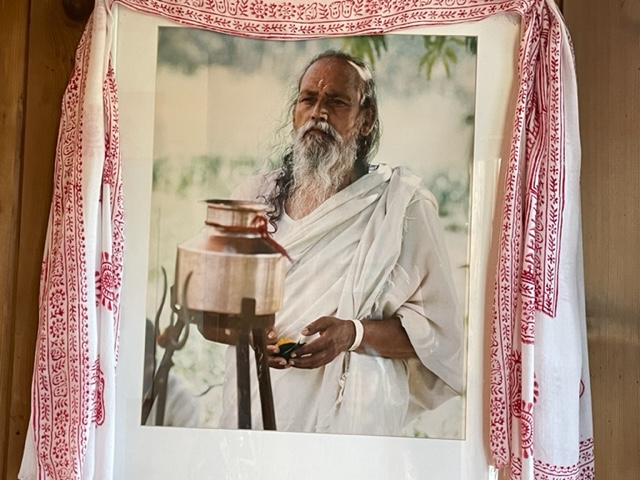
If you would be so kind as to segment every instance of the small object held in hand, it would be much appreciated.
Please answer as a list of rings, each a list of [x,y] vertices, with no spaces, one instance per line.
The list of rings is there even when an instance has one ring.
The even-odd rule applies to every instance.
[[[278,340],[276,344],[279,348],[279,352],[277,355],[288,360],[289,360],[291,353],[305,344],[306,343],[295,342],[291,339],[285,337]]]

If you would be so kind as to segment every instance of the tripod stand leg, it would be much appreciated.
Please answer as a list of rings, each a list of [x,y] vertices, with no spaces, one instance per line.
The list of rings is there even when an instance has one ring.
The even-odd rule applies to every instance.
[[[249,354],[249,332],[243,329],[237,331],[236,354],[237,376],[237,387],[238,429],[251,429],[251,398],[250,377]]]
[[[255,357],[257,369],[257,374],[259,385],[263,424],[265,430],[276,430],[276,423],[269,367],[267,359],[265,333],[263,328],[255,328],[253,331],[253,336],[255,352]]]

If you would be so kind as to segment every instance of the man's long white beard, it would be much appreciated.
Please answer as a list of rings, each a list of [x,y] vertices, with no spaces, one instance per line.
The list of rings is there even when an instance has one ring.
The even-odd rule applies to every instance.
[[[290,206],[293,211],[303,210],[308,213],[342,188],[353,171],[357,146],[356,134],[347,139],[342,138],[327,122],[319,122],[309,121],[297,130],[293,146],[293,174],[294,186],[290,201]],[[305,135],[311,128],[320,129],[328,135],[314,134]]]

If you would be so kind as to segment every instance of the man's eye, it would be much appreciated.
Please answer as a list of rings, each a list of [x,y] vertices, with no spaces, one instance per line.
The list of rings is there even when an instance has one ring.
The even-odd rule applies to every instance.
[[[300,97],[298,101],[299,103],[310,104],[314,102],[315,100],[311,97]]]
[[[346,102],[340,99],[332,99],[330,102],[331,105],[336,106],[346,106],[347,104]]]

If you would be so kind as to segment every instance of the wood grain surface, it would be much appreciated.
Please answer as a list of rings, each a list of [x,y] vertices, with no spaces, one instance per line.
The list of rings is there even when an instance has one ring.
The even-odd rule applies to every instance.
[[[0,294],[2,298],[0,314],[0,384],[2,395],[0,399],[0,478],[15,480],[19,468],[30,409],[30,391],[38,316],[38,286],[52,187],[52,175],[62,95],[72,69],[75,50],[84,25],[65,16],[61,0],[15,1],[2,0],[0,7],[0,58],[2,85],[0,92],[2,111],[0,118],[0,167],[0,269],[6,272],[6,279],[0,277]]]
[[[564,0],[564,14],[574,41],[577,65],[583,158],[582,165],[582,195],[585,265],[585,281],[595,437],[596,465],[596,478],[604,480],[639,480],[640,476],[640,281],[640,201],[640,1]]]
[[[14,350],[13,346],[15,305],[14,298],[17,268],[16,253],[19,239],[18,235],[22,156],[27,64],[29,4],[24,2],[13,2],[3,1],[0,5],[0,77],[2,84],[0,91],[0,266],[0,316],[0,478],[6,478],[7,450],[11,435],[9,428],[11,394],[11,368]]]

